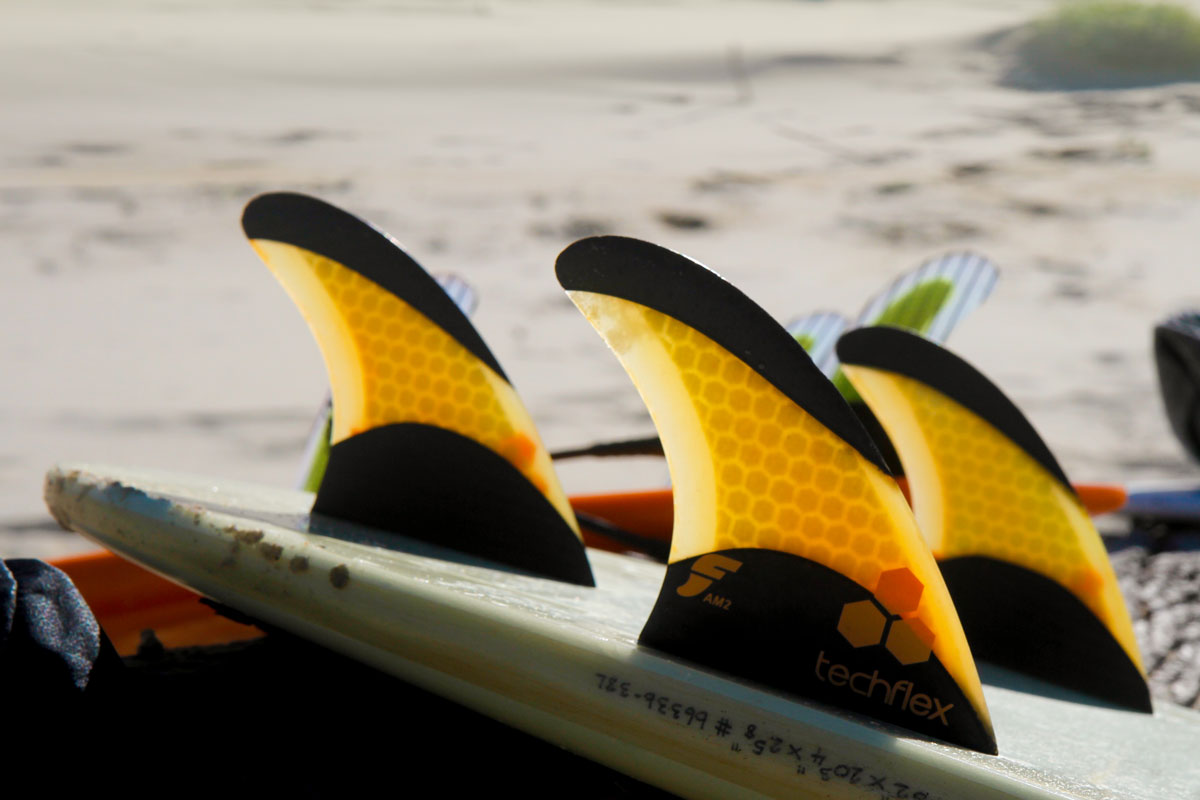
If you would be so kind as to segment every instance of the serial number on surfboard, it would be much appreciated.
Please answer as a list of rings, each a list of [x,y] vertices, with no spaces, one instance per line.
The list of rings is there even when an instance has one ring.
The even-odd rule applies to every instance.
[[[901,800],[931,800],[928,792],[880,774],[876,774],[868,767],[838,762],[820,746],[797,745],[767,731],[761,723],[738,722],[724,715],[711,715],[708,709],[676,700],[659,692],[638,687],[620,677],[603,673],[594,673],[596,689],[618,698],[624,698],[644,705],[648,711],[678,722],[682,725],[706,732],[721,742],[728,742],[732,751],[749,753],[759,757],[774,756],[786,758],[791,762],[797,775],[816,777],[823,781],[839,781],[858,786],[869,792],[879,792],[881,796]]]

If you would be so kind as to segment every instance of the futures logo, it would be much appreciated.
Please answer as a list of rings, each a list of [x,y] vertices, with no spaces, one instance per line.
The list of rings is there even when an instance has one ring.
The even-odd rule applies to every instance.
[[[676,589],[677,595],[687,598],[694,597],[707,590],[714,582],[719,580],[730,572],[737,572],[742,565],[740,561],[714,553],[709,553],[698,559],[691,567],[691,573],[687,581]]]

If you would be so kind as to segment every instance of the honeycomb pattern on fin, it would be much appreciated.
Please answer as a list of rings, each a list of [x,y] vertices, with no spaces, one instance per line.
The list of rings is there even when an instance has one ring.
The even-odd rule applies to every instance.
[[[574,243],[558,257],[557,275],[565,290],[622,361],[647,405],[662,440],[674,486],[675,523],[669,560],[672,565],[712,552],[754,548],[791,554],[837,572],[869,591],[876,591],[884,574],[903,569],[923,588],[919,601],[902,615],[931,633],[932,649],[983,721],[987,714],[974,664],[942,578],[900,491],[853,413],[793,338],[752,301],[714,273],[676,253],[634,239],[599,237]],[[836,635],[836,618],[826,632]]]
[[[1100,620],[1138,671],[1145,675],[1130,619],[1101,539],[1058,463],[1024,416],[995,386],[965,362],[932,342],[896,328],[871,328],[845,334],[837,347],[844,368],[897,447],[908,477],[917,520],[939,561],[979,557],[1015,565],[1051,580],[1070,592]]]
[[[488,348],[447,292],[386,235],[348,213],[313,198],[294,194],[268,194],[251,201],[243,214],[243,226],[252,245],[291,296],[310,325],[325,358],[333,398],[331,439],[335,453],[339,444],[390,425],[409,424],[431,426],[457,434],[503,457],[556,510],[565,527],[579,540],[579,528],[530,416]],[[422,453],[403,453],[395,457],[420,460]],[[464,465],[463,482],[470,481],[469,465]]]
[[[332,432],[332,397],[328,392],[313,422],[300,464],[299,476],[296,482],[297,488],[315,493],[319,487],[328,463]],[[472,286],[455,274],[440,274],[433,277],[461,311],[469,317],[473,314],[478,305],[478,295]]]

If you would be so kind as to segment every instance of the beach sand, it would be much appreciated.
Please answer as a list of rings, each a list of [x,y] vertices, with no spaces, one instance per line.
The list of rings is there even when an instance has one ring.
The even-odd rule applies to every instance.
[[[821,307],[852,314],[897,272],[950,249],[977,249],[999,262],[1004,274],[991,299],[956,332],[949,344],[991,376],[1026,411],[1075,480],[1122,482],[1199,473],[1169,434],[1149,353],[1152,323],[1200,300],[1192,243],[1200,218],[1200,84],[1092,92],[1033,91],[1009,86],[1005,33],[1048,6],[1041,2],[688,2],[254,3],[129,0],[115,4],[7,2],[0,32],[0,236],[4,281],[0,297],[0,550],[9,555],[56,556],[91,546],[55,528],[41,503],[41,475],[55,461],[70,459],[150,466],[284,485],[292,483],[303,441],[325,386],[324,370],[304,322],[240,235],[239,210],[256,193],[284,188],[312,193],[368,218],[395,236],[432,272],[455,271],[480,289],[477,325],[522,394],[551,448],[651,433],[653,427],[625,373],[556,285],[553,258],[572,240],[593,233],[631,234],[681,251],[723,273],[780,320]],[[565,464],[562,476],[570,492],[653,486],[666,480],[662,462]]]

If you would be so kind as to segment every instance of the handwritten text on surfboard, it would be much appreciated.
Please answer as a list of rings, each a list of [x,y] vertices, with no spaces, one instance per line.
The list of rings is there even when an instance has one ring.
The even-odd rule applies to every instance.
[[[786,759],[794,768],[795,774],[827,782],[837,781],[862,788],[865,793],[896,800],[933,800],[930,792],[890,777],[868,764],[845,763],[819,745],[797,744],[777,735],[764,723],[732,718],[660,693],[617,676],[603,673],[594,673],[593,687],[615,698],[626,699],[644,706],[647,712],[705,733],[706,737],[715,744],[736,752],[745,752],[757,757]]]

